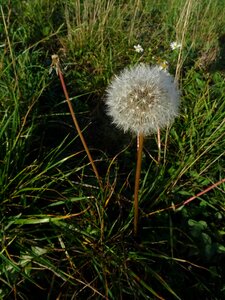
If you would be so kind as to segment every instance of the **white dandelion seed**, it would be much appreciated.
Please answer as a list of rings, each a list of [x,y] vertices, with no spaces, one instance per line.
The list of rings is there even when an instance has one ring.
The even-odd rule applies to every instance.
[[[126,132],[129,131],[137,135],[141,134],[145,136],[156,132],[160,129],[170,125],[178,114],[179,108],[179,91],[173,77],[166,71],[157,66],[152,67],[146,64],[140,64],[131,68],[126,68],[117,76],[113,79],[107,90],[106,103],[108,116],[109,115],[115,124]]]

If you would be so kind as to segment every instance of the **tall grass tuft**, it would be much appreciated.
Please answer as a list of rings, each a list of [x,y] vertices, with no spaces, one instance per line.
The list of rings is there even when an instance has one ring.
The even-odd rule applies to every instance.
[[[224,21],[225,7],[220,0],[211,1],[171,0],[102,1],[94,0],[10,1],[2,0],[1,4],[0,41],[0,222],[0,299],[217,299],[224,299],[224,234],[225,230],[224,197],[225,102],[224,59]],[[142,161],[142,175],[139,192],[139,226],[142,233],[138,239],[133,239],[133,210],[132,203],[135,167],[133,137],[128,133],[124,135],[116,128],[111,125],[104,106],[104,93],[112,76],[127,66],[133,66],[138,63],[164,65],[173,76],[178,71],[179,84],[182,89],[180,117],[175,121],[171,129],[158,135],[145,138]],[[91,149],[104,185],[104,189],[98,188],[85,152],[74,128],[64,95],[56,75],[49,74],[51,53],[59,54],[69,95],[86,140]],[[181,43],[183,37],[182,48],[171,49],[171,42]],[[142,46],[143,52],[135,52],[136,45]]]

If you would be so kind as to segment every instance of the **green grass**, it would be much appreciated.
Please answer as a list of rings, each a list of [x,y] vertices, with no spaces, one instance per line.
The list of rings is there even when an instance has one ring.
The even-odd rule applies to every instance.
[[[221,299],[225,297],[224,248],[225,224],[224,199],[225,183],[220,185],[177,210],[167,209],[176,206],[225,177],[225,99],[224,36],[225,10],[224,1],[173,1],[145,1],[56,0],[52,1],[14,1],[12,6],[9,1],[2,1],[0,29],[0,213],[1,226],[0,237],[0,299],[207,299]],[[104,100],[106,87],[113,75],[125,67],[140,62],[162,64],[168,62],[170,72],[178,77],[181,91],[181,112],[171,129],[161,133],[161,152],[159,153],[156,136],[148,137],[145,145],[140,186],[140,211],[138,240],[133,237],[133,192],[136,157],[135,140],[131,136],[116,129],[105,114]],[[49,74],[52,54],[59,54],[64,78],[78,120],[103,182],[103,188],[100,188],[73,124],[59,80],[54,71]],[[182,50],[171,51],[170,42],[183,40]],[[135,53],[134,48],[138,43],[144,48],[144,53]]]

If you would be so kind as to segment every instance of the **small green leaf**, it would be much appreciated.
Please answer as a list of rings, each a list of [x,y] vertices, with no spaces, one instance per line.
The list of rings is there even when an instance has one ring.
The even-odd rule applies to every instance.
[[[224,246],[220,244],[219,243],[218,249],[218,253],[225,253],[225,246]]]

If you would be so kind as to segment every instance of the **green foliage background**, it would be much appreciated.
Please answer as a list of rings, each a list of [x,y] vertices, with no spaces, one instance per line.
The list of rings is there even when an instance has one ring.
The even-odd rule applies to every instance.
[[[221,299],[225,297],[224,273],[225,253],[224,237],[225,233],[224,182],[182,207],[184,201],[224,178],[225,156],[225,72],[224,56],[225,42],[225,0],[174,1],[124,0],[35,0],[19,1],[1,0],[0,43],[0,227],[0,299]],[[182,92],[180,114],[171,129],[161,133],[161,152],[157,146],[157,137],[151,136],[146,140],[143,161],[140,197],[139,239],[133,238],[133,190],[136,159],[135,139],[130,134],[125,135],[113,126],[105,113],[104,100],[105,90],[112,77],[125,67],[140,62],[163,65],[168,64],[169,71],[177,77]],[[104,189],[99,187],[76,131],[73,125],[59,80],[54,70],[50,74],[51,54],[58,54],[69,94],[80,125],[103,181]],[[174,41],[182,41],[182,48],[172,51],[169,44]],[[143,48],[144,53],[136,53],[133,47],[139,43]]]

